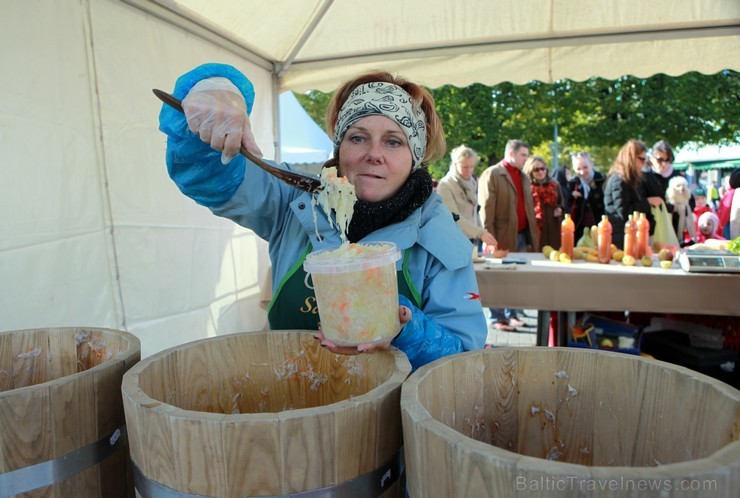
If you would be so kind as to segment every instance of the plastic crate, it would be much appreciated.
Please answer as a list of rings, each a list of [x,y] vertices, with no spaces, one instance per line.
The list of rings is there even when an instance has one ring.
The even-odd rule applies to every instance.
[[[622,353],[636,355],[640,355],[640,351],[639,348],[607,348],[596,346],[590,346],[587,344],[573,341],[569,341],[567,345],[569,347],[592,349]]]
[[[573,340],[568,342],[568,347],[576,347],[603,350],[635,355],[640,355],[640,345],[642,337],[642,327],[625,322],[586,313],[580,320],[582,326],[587,326],[592,325],[593,329],[589,336],[590,344],[586,341],[580,341]],[[623,343],[625,338],[629,338],[633,340],[633,345],[630,347],[618,347],[621,338]],[[605,347],[599,346],[600,341],[609,338],[616,347]]]

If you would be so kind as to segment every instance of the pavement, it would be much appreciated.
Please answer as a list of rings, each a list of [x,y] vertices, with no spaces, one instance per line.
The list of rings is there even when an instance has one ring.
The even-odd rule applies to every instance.
[[[496,347],[521,347],[536,346],[537,310],[521,310],[518,318],[527,324],[513,332],[502,331],[494,329],[489,321],[487,338],[486,343]],[[487,320],[491,317],[488,309],[484,308]]]

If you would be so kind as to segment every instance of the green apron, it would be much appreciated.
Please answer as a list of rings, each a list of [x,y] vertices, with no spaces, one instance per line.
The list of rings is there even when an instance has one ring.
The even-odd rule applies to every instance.
[[[313,330],[318,330],[319,315],[311,276],[303,268],[303,264],[312,247],[310,242],[299,259],[284,276],[275,292],[268,308],[268,319],[271,329],[276,330],[294,329]],[[421,309],[421,297],[410,276],[408,265],[408,248],[404,253],[402,269],[397,272],[398,292],[406,297],[417,307]]]

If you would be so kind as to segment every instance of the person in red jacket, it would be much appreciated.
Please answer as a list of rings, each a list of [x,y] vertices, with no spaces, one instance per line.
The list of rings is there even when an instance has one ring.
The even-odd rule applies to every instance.
[[[534,209],[534,203],[529,176],[521,172],[529,154],[530,148],[528,144],[519,140],[509,140],[505,148],[504,159],[498,163],[489,167],[481,174],[478,184],[478,201],[481,207],[480,212],[482,223],[486,231],[493,235],[496,241],[493,249],[520,252],[536,251],[539,243],[539,232]],[[517,317],[517,310],[509,309],[490,308],[492,327],[502,331],[513,331],[518,327],[522,327],[526,324]]]
[[[730,237],[730,222],[731,208],[733,201],[735,190],[730,184],[728,176],[727,183],[727,187],[721,199],[717,212],[720,228],[724,237],[728,240]]]
[[[697,232],[698,234],[699,220],[700,216],[707,212],[714,212],[711,206],[707,204],[706,192],[703,188],[699,187],[694,192],[695,208],[694,206],[693,212],[696,222]]]
[[[697,223],[698,227],[697,234],[697,242],[701,243],[709,239],[725,240],[721,232],[717,215],[712,212],[706,212],[700,216]]]

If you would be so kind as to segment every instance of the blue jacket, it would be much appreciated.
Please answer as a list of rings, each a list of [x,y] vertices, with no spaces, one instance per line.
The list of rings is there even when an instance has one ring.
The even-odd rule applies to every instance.
[[[331,227],[320,206],[316,206],[316,225],[309,194],[291,187],[267,173],[241,156],[237,156],[227,165],[221,165],[221,153],[212,149],[188,129],[183,115],[164,105],[160,114],[160,129],[167,134],[167,163],[170,176],[183,193],[213,212],[251,230],[269,243],[274,290],[310,242],[315,250],[338,246],[341,242],[338,231]],[[421,310],[401,295],[401,303],[412,308],[412,318],[392,343],[406,353],[415,369],[424,364],[447,355],[483,347],[488,331],[478,296],[478,287],[471,259],[472,246],[456,224],[436,192],[405,220],[379,229],[365,237],[363,241],[392,241],[403,251],[409,249],[409,274],[420,294]],[[208,64],[199,67],[178,79],[174,93],[179,98],[183,98],[198,80],[215,76],[228,77],[242,92],[251,111],[254,93],[250,81],[231,66]],[[401,260],[396,269],[401,270]],[[316,236],[317,227],[321,240]]]

